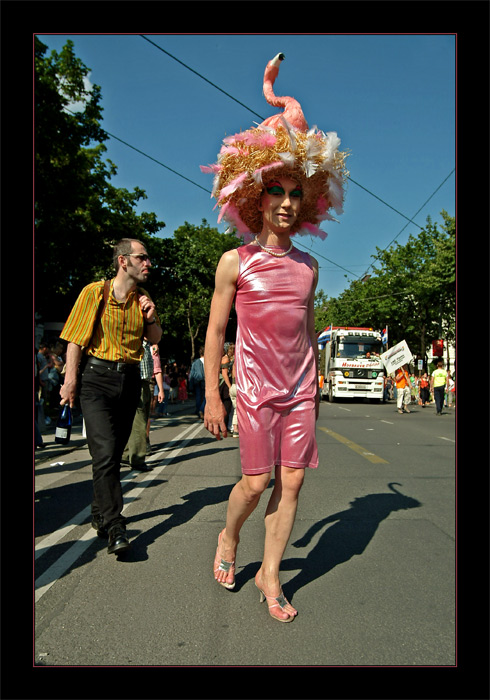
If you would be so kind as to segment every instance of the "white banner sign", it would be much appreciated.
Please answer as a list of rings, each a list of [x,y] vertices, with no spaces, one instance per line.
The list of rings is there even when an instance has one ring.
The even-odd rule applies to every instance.
[[[387,373],[391,373],[405,364],[407,364],[412,360],[413,356],[405,340],[401,342],[391,348],[380,356],[386,369]]]

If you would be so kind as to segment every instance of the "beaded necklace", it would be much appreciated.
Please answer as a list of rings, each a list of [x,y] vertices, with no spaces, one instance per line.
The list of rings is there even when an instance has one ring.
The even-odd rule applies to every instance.
[[[292,249],[293,248],[293,244],[291,241],[290,247],[285,251],[281,253],[274,252],[265,246],[262,245],[258,239],[258,233],[255,237],[255,241],[261,248],[263,250],[272,256],[277,257],[283,257],[287,255]]]

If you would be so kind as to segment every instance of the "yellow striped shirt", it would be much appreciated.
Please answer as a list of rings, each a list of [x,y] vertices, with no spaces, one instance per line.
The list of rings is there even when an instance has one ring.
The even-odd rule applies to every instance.
[[[136,363],[140,361],[143,355],[143,348],[142,341],[144,330],[144,320],[139,301],[138,292],[150,297],[144,289],[140,288],[129,293],[126,301],[120,302],[113,295],[114,278],[110,285],[110,291],[105,309],[97,329],[93,335],[93,330],[99,306],[103,296],[104,281],[88,284],[80,294],[71,311],[60,336],[65,341],[74,343],[84,348],[87,354],[98,358],[113,361],[132,363]],[[156,322],[160,325],[157,315]]]

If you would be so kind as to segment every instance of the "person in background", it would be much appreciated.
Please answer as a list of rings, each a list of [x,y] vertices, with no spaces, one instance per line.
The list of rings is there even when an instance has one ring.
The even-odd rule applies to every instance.
[[[153,377],[154,369],[153,362],[152,347],[146,338],[143,341],[143,356],[140,363],[141,384],[140,399],[137,406],[133,421],[131,432],[121,460],[122,464],[129,465],[131,469],[142,471],[149,471],[153,468],[146,463],[145,458],[148,451],[147,430],[149,419],[152,395],[151,388],[151,381]]]
[[[181,368],[178,378],[178,400],[184,404],[188,397],[187,388],[187,374],[184,368]]]
[[[448,374],[448,390],[447,392],[448,400],[447,402],[450,409],[455,403],[455,375]]]
[[[397,391],[397,409],[400,414],[412,412],[408,409],[411,399],[411,385],[408,371],[409,369],[407,363],[395,371],[395,380]]]
[[[228,342],[224,344],[224,354],[221,360],[219,382],[220,396],[227,413],[227,427],[228,431],[232,430],[233,407],[233,403],[230,395],[230,391],[232,386],[232,372],[234,365],[235,344]]]
[[[39,406],[40,406],[39,399],[39,391],[40,387],[39,380],[39,366],[38,351],[34,347],[34,427],[35,449],[43,449],[46,447],[42,437],[38,422]]]
[[[421,406],[424,407],[428,404],[429,400],[429,382],[428,377],[426,372],[424,372],[420,379],[420,394]]]
[[[157,409],[157,413],[166,417],[170,415],[167,410],[170,393],[171,389],[170,384],[170,378],[168,372],[168,366],[165,366],[164,371],[162,375],[163,385],[164,398],[162,403],[158,405]]]
[[[205,396],[205,381],[204,358],[204,348],[202,345],[199,349],[199,357],[193,361],[189,375],[189,389],[194,392],[195,396],[196,407],[195,414],[201,418],[204,418]]]
[[[445,404],[447,408],[451,408],[453,402],[454,394],[454,390],[455,384],[450,371],[448,369],[447,374],[446,390],[445,397]]]
[[[160,406],[164,401],[164,386],[161,362],[158,345],[154,344],[151,348],[153,364],[153,374],[151,383],[152,391],[150,409],[150,416],[148,417],[146,433],[146,440],[147,446],[146,453],[151,454],[150,433],[151,416],[157,415],[156,408],[157,402]]]
[[[447,376],[446,372],[443,368],[443,359],[438,359],[436,363],[436,368],[431,376],[431,390],[432,390],[436,406],[436,415],[442,415],[442,411],[444,403],[444,396],[447,383]]]

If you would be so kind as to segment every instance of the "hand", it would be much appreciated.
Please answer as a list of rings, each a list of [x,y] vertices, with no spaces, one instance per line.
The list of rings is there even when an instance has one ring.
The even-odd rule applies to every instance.
[[[74,407],[75,403],[77,387],[77,380],[69,381],[68,382],[65,377],[65,382],[60,388],[60,395],[61,399],[60,402],[60,406],[62,406],[69,402],[70,407]]]
[[[154,319],[155,313],[156,308],[154,303],[146,296],[142,295],[139,299],[140,307],[143,313],[144,317],[146,321],[151,321]]]
[[[206,398],[206,401],[204,413],[204,427],[215,436],[217,440],[221,439],[221,432],[223,437],[227,437],[226,417],[226,413],[222,402],[219,396],[211,398]]]

